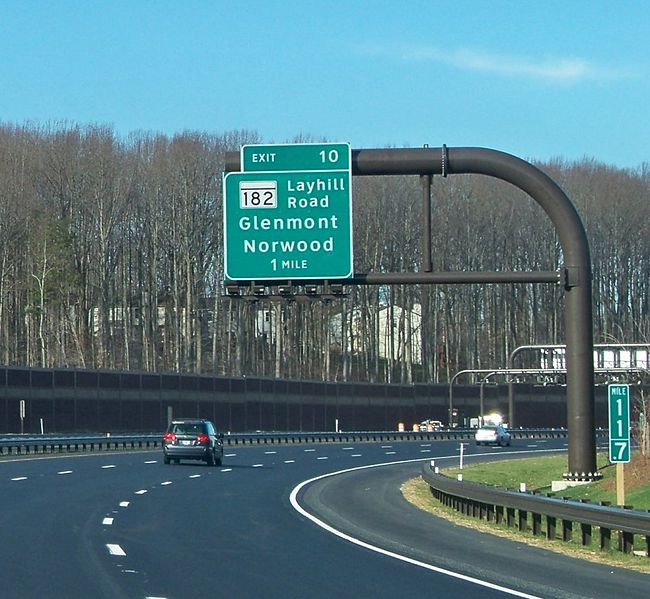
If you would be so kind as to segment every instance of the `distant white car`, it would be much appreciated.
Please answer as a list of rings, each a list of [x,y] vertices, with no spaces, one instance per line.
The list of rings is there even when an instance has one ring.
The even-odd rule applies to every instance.
[[[488,425],[478,428],[475,434],[475,440],[477,445],[488,444],[500,445],[502,447],[511,445],[511,434],[505,429],[503,425],[499,424],[497,425]]]
[[[420,422],[419,427],[421,432],[432,431],[437,431],[443,428],[441,421],[435,420],[429,420],[431,419]]]

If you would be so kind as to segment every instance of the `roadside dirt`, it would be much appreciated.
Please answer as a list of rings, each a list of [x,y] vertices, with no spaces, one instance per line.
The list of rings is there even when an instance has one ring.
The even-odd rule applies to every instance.
[[[625,465],[625,487],[628,491],[642,485],[650,483],[650,457],[639,454],[634,454],[630,462]],[[602,482],[602,487],[613,492],[616,488],[616,479],[613,477]],[[605,467],[615,469],[616,465],[612,464]]]

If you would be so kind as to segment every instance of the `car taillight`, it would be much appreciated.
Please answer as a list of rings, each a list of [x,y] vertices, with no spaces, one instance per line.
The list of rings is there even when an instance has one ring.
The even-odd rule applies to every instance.
[[[173,442],[176,441],[176,436],[174,433],[168,432],[164,434],[163,438],[165,441],[169,441]]]
[[[198,436],[197,434],[196,440],[200,443],[208,443],[209,441],[209,436],[206,434],[199,434]]]

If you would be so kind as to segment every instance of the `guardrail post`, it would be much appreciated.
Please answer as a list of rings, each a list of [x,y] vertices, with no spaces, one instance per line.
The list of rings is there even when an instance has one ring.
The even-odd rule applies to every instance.
[[[556,526],[557,522],[555,517],[547,516],[547,539],[552,540],[556,539],[557,534],[556,530]]]
[[[600,541],[599,545],[601,551],[609,551],[611,547],[611,529],[603,527],[600,527]]]
[[[624,531],[619,531],[619,550],[627,554],[631,553],[633,551],[634,539],[634,534],[630,532]]]
[[[525,532],[527,529],[527,511],[519,509],[518,525],[520,532]]]
[[[591,545],[592,539],[592,528],[591,524],[581,523],[581,542],[582,546],[587,546]]]
[[[486,518],[488,522],[493,522],[495,519],[495,506],[492,504],[487,504],[486,509]]]
[[[567,520],[563,519],[562,522],[562,540],[565,542],[569,542],[572,540],[573,530],[573,523],[571,520]]]
[[[541,536],[542,532],[541,533],[542,514],[533,512],[532,515],[532,530],[534,536]]]

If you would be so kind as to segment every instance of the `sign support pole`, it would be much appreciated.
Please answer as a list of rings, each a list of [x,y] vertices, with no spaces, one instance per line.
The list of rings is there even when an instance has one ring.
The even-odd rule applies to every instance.
[[[625,506],[625,478],[624,474],[625,468],[625,464],[622,462],[618,462],[616,466],[616,489],[617,505],[621,506]]]

